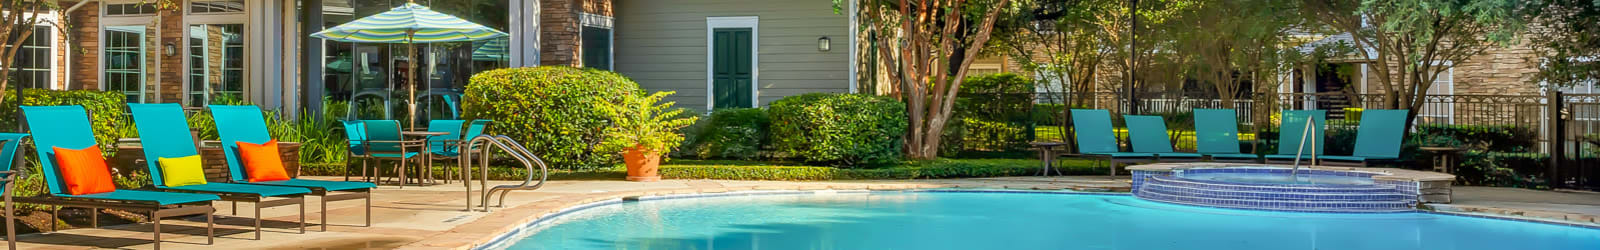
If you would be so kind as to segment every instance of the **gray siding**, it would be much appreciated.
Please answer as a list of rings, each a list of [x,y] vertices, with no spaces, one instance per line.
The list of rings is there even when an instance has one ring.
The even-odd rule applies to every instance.
[[[849,68],[849,16],[834,13],[831,1],[820,0],[615,0],[615,70],[638,82],[649,91],[678,91],[671,100],[686,108],[704,109],[707,103],[706,17],[758,16],[758,56],[757,103],[762,106],[783,97],[814,92],[847,92]],[[817,50],[817,39],[825,36],[831,39],[831,51],[824,52]]]

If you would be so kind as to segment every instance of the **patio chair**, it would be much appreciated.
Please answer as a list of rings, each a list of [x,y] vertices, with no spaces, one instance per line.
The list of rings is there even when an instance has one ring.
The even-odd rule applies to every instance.
[[[51,207],[52,222],[56,219],[60,207],[75,207],[97,209],[111,209],[143,213],[149,216],[154,226],[153,239],[156,248],[160,249],[161,223],[162,218],[195,215],[204,215],[207,222],[207,245],[213,242],[213,208],[210,202],[221,199],[217,195],[154,191],[114,189],[108,192],[75,195],[70,194],[60,166],[58,165],[54,148],[79,149],[97,146],[86,111],[83,106],[23,106],[22,110],[32,136],[32,141],[40,163],[47,192],[38,196],[13,198],[20,203],[38,204]],[[98,210],[91,212],[93,221],[97,221]],[[97,227],[97,223],[91,225]]]
[[[403,188],[407,182],[408,177],[406,171],[409,166],[409,161],[422,159],[423,146],[425,146],[425,140],[404,140],[399,120],[363,120],[367,141],[364,151],[369,154],[369,159],[378,160],[393,160],[398,162],[395,168],[399,182],[399,187]],[[417,172],[426,176],[425,170]],[[421,166],[426,164],[417,164]]]
[[[462,137],[464,121],[460,120],[431,120],[428,129],[429,132],[439,132],[447,134],[430,136],[426,140],[429,161],[428,168],[431,168],[432,159],[448,159],[457,160],[457,166],[461,166],[459,160],[461,144],[464,142]],[[444,171],[446,184],[451,180],[450,176],[455,173],[447,169]]]
[[[1325,165],[1348,165],[1365,167],[1374,162],[1386,162],[1399,160],[1403,135],[1405,131],[1404,123],[1409,111],[1405,110],[1369,110],[1362,111],[1362,114],[1352,155],[1348,156],[1318,155],[1318,159],[1322,160]]]
[[[1154,162],[1156,158],[1155,154],[1147,153],[1140,153],[1120,152],[1116,139],[1109,112],[1105,110],[1091,109],[1072,109],[1071,112],[1076,140],[1078,147],[1079,154],[1102,159],[1110,163],[1110,174],[1114,177],[1120,164],[1129,163]]]
[[[249,182],[242,161],[239,150],[238,142],[257,143],[264,143],[271,140],[261,110],[255,106],[209,105],[212,113],[229,168],[231,182],[308,188],[311,192],[311,195],[321,197],[320,230],[326,232],[327,222],[327,203],[331,201],[339,201],[361,199],[365,200],[365,226],[371,226],[371,192],[376,185],[365,182],[329,181],[292,178],[288,180],[274,181]]]
[[[366,132],[364,122],[358,120],[354,121],[341,121],[347,141],[347,150],[349,154],[344,166],[345,181],[350,181],[350,160],[358,159],[362,162],[361,175],[365,180],[370,180],[368,173],[368,160],[370,160],[370,155],[366,153]]]
[[[1278,151],[1274,154],[1264,156],[1266,161],[1274,163],[1293,163],[1301,150],[1296,149],[1304,146],[1301,161],[1311,161],[1312,155],[1322,156],[1325,149],[1325,124],[1326,110],[1287,110],[1282,113],[1280,120]],[[1301,145],[1301,139],[1304,135],[1307,121],[1313,122],[1308,139],[1313,139],[1313,143]]]
[[[1208,157],[1213,161],[1224,162],[1258,163],[1262,161],[1259,155],[1242,153],[1239,142],[1238,127],[1236,111],[1232,109],[1194,109],[1195,127],[1196,132],[1197,152]]]
[[[29,135],[25,134],[12,133],[0,133],[0,186],[0,193],[3,193],[4,205],[4,213],[5,225],[7,233],[6,238],[9,249],[17,249],[15,243],[15,230],[13,214],[14,214],[14,206],[12,199],[14,188],[13,182],[15,181],[18,172],[13,169],[15,163],[19,161],[16,157],[20,142]]]
[[[1124,115],[1126,125],[1128,129],[1128,136],[1134,153],[1150,153],[1156,156],[1157,161],[1166,161],[1170,160],[1183,161],[1198,161],[1202,159],[1203,154],[1174,152],[1169,133],[1163,118],[1159,116],[1137,115]]]
[[[156,190],[177,192],[211,194],[219,196],[222,200],[231,202],[233,206],[231,213],[237,215],[237,202],[255,203],[255,239],[260,239],[261,235],[262,208],[295,205],[300,207],[299,232],[304,234],[305,224],[305,207],[304,196],[311,191],[305,188],[218,182],[206,182],[201,184],[183,185],[167,185],[167,170],[162,168],[160,162],[164,158],[179,158],[199,155],[196,144],[191,135],[182,106],[174,103],[167,104],[128,104],[134,120],[153,186]]]

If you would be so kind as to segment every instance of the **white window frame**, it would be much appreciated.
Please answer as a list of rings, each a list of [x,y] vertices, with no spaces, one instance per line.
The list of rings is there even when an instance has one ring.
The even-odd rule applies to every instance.
[[[135,25],[144,26],[154,21],[159,17],[155,14],[141,15],[120,15],[112,16],[107,14],[107,5],[140,3],[142,0],[103,0],[99,9],[98,35],[97,48],[98,57],[97,76],[100,91],[108,91],[108,82],[105,78],[106,54],[106,30],[108,26],[128,26]],[[140,78],[138,103],[145,103],[149,97],[146,90],[148,84],[160,84],[160,71],[156,68],[161,67],[158,59],[156,65],[150,65],[147,60],[141,60],[143,73]],[[156,83],[145,82],[149,76],[144,74],[154,74],[156,78]],[[159,35],[161,27],[157,24],[154,30],[146,30]],[[145,44],[140,50],[145,50],[149,46],[164,46],[160,44]],[[157,97],[161,95],[161,88],[155,86],[154,90]]]
[[[213,16],[220,15],[224,16],[231,15],[244,15],[250,11],[248,0],[244,2],[241,8],[244,10],[237,12],[216,12],[198,13],[193,11],[193,2],[207,2],[220,1],[218,0],[185,0],[183,3],[183,7],[186,20],[189,18],[201,16]]]
[[[62,72],[61,66],[67,63],[62,58],[60,43],[63,43],[62,35],[57,26],[60,20],[58,15],[52,11],[45,13],[38,13],[38,23],[34,25],[35,27],[42,26],[47,26],[52,39],[49,41],[50,61],[48,66],[49,71],[46,89],[53,90],[58,90],[65,89],[65,83],[59,80],[58,72]],[[16,85],[21,83],[12,83]]]
[[[237,24],[243,26],[241,33],[245,42],[243,50],[242,65],[243,70],[240,99],[247,99],[250,95],[249,76],[253,62],[250,51],[255,45],[250,38],[251,31],[254,27],[249,22],[249,15],[253,10],[247,1],[244,7],[244,11],[240,12],[212,13],[203,13],[197,14],[191,11],[193,0],[187,0],[183,2],[185,12],[179,48],[180,65],[182,74],[180,78],[181,86],[180,103],[186,107],[191,105],[189,98],[192,84],[189,69],[191,61],[189,32],[192,25],[218,25]],[[211,98],[210,91],[206,91],[203,101],[209,102]]]
[[[1448,68],[1440,73],[1431,84],[1428,91],[1439,90],[1443,92],[1439,95],[1455,95],[1454,66],[1452,61],[1444,61],[1442,62],[1432,62],[1436,66],[1443,66]],[[1455,108],[1454,101],[1449,103],[1437,104],[1443,106],[1443,112],[1432,114],[1423,113],[1419,111],[1418,117],[1440,118],[1445,120],[1447,124],[1455,124],[1454,114]],[[1428,104],[1424,103],[1421,110],[1426,110]],[[1424,97],[1430,93],[1417,93],[1424,96]],[[1441,87],[1441,79],[1443,84]]]
[[[761,107],[759,96],[759,78],[760,74],[759,65],[759,49],[760,43],[759,16],[730,16],[728,17],[706,17],[707,27],[705,31],[706,44],[705,48],[706,62],[706,111],[713,110],[715,106],[714,85],[714,30],[721,28],[751,28],[751,54],[752,68],[751,85],[752,108]]]
[[[616,71],[615,62],[615,44],[616,40],[615,35],[614,17],[584,12],[580,12],[580,20],[579,39],[582,40],[583,36],[581,27],[588,27],[603,28],[607,30],[608,34],[608,69],[612,71]],[[579,59],[582,60],[581,56]]]

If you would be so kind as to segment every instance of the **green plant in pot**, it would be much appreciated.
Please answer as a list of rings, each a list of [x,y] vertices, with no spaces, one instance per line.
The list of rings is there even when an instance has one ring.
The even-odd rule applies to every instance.
[[[645,96],[634,95],[624,98],[619,102],[597,102],[596,106],[609,117],[612,125],[603,130],[604,140],[601,146],[622,149],[624,161],[628,169],[627,181],[656,181],[660,179],[658,171],[661,156],[677,146],[684,140],[684,136],[678,133],[679,129],[693,124],[699,117],[679,117],[683,110],[672,108],[674,102],[660,102],[666,97],[675,93],[671,91],[664,91]]]

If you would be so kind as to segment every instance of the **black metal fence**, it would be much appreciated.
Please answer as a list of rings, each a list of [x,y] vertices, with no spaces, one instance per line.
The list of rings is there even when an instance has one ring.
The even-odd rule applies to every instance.
[[[1600,94],[1569,94],[1557,92],[1539,95],[1424,95],[1412,131],[1414,135],[1438,134],[1471,144],[1458,146],[1476,148],[1473,157],[1489,157],[1496,171],[1510,171],[1542,180],[1521,180],[1544,183],[1538,186],[1561,188],[1600,189],[1600,132]],[[1175,147],[1181,151],[1193,151],[1195,145],[1193,135],[1183,133],[1192,130],[1192,117],[1185,116],[1197,108],[1230,108],[1238,110],[1241,136],[1247,151],[1273,152],[1275,145],[1277,117],[1283,110],[1319,109],[1328,111],[1329,143],[1336,143],[1341,135],[1353,140],[1361,110],[1397,107],[1394,103],[1407,100],[1393,100],[1382,94],[1316,93],[1265,94],[1227,100],[1216,98],[1191,98],[1182,94],[1156,93],[1140,95],[1134,108],[1120,94],[1107,92],[1086,94],[1059,93],[1015,94],[1031,96],[1039,105],[1033,110],[1039,141],[1071,141],[1070,124],[1063,113],[1068,108],[1107,109],[1117,118],[1122,114],[1160,115],[1167,117]],[[1329,145],[1330,155],[1342,148],[1347,150],[1354,145]],[[1407,138],[1407,143],[1426,144],[1425,138]],[[1037,107],[1057,107],[1056,104],[1067,108],[1043,109]],[[1428,159],[1418,159],[1417,166]],[[1409,157],[1417,152],[1407,152]]]

